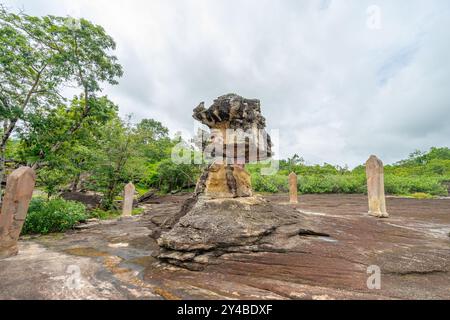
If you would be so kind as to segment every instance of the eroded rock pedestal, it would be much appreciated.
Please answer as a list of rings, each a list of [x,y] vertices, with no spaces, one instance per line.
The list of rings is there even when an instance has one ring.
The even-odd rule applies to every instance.
[[[191,270],[202,270],[206,265],[215,263],[215,259],[226,253],[283,252],[289,251],[296,242],[298,236],[328,236],[327,234],[319,233],[312,230],[313,226],[310,220],[304,220],[305,216],[291,207],[272,203],[258,196],[229,199],[212,199],[202,194],[197,200],[192,209],[186,214],[169,230],[163,233],[157,241],[161,248],[157,257],[162,260],[171,264],[187,268]]]
[[[244,169],[246,163],[268,159],[272,155],[270,138],[265,131],[265,120],[261,113],[259,100],[246,99],[233,94],[218,97],[209,109],[205,109],[203,102],[195,109],[193,117],[209,127],[211,131],[211,144],[205,148],[207,155],[213,159],[200,178],[193,196],[185,203],[179,214],[167,220],[155,236],[161,249],[157,257],[166,262],[194,270],[199,270],[209,263],[214,263],[214,258],[228,252],[287,251],[288,238],[303,232],[313,235],[317,233],[310,230],[297,211],[291,209],[287,214],[285,208],[281,209],[262,198],[252,194],[250,174]]]

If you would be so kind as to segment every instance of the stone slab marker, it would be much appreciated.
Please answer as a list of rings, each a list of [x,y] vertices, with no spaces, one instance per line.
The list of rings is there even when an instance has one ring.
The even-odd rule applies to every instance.
[[[390,217],[386,210],[385,192],[384,185],[384,169],[382,161],[375,156],[373,154],[366,163],[366,171],[367,183],[369,206],[369,214],[373,216],[381,218],[385,218]]]
[[[0,215],[0,259],[12,256],[18,254],[18,248],[17,243],[25,221],[35,184],[36,176],[34,170],[28,167],[21,167],[9,175],[7,179],[7,184],[2,204]]]
[[[124,196],[122,213],[122,217],[128,217],[132,216],[133,202],[134,201],[135,187],[131,181],[130,183],[129,183],[125,186],[124,191]]]
[[[297,190],[298,186],[297,181],[297,176],[293,171],[289,176],[289,187],[290,203],[293,204],[297,204],[298,202],[298,194]]]

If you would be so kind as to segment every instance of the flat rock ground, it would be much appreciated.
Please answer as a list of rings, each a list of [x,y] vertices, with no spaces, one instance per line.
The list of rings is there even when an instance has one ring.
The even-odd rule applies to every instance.
[[[145,207],[145,214],[126,220],[105,221],[63,234],[23,238],[20,242],[20,255],[0,261],[0,299],[450,299],[450,199],[422,200],[387,198],[387,204],[391,218],[382,220],[367,216],[367,197],[358,195],[313,195],[301,196],[297,208],[314,221],[314,230],[330,234],[330,238],[301,236],[296,240],[300,245],[285,253],[262,252],[249,254],[226,254],[200,273],[161,264],[151,254],[159,247],[148,235],[167,216],[176,213],[187,195],[161,197]],[[367,288],[368,268],[373,264],[381,269],[381,290]],[[284,195],[266,197],[273,203],[283,203],[288,197]]]

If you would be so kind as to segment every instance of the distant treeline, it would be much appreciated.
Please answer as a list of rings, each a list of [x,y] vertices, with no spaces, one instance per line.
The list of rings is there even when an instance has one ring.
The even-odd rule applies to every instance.
[[[292,158],[280,161],[280,171],[274,176],[263,176],[259,174],[261,166],[257,164],[247,166],[252,175],[253,186],[256,191],[273,193],[278,192],[288,192],[288,173],[295,172],[298,176],[298,189],[300,193],[307,194],[314,193],[318,194],[335,193],[367,193],[365,167],[361,165],[352,170],[330,164],[307,166],[304,159],[296,155]],[[450,183],[450,148],[433,148],[428,152],[415,151],[406,159],[385,167],[385,186],[387,194],[398,195],[413,195],[417,197],[438,196],[447,196]]]

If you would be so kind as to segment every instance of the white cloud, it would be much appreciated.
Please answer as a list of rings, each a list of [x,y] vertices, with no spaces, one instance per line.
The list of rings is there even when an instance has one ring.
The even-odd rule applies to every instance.
[[[377,0],[381,15],[381,30],[373,30],[366,27],[367,9],[372,1],[318,0],[314,1],[234,0],[124,1],[98,0],[60,1],[38,0],[32,1],[5,1],[11,7],[23,7],[29,14],[79,14],[105,27],[118,43],[117,53],[126,73],[118,86],[106,89],[106,93],[120,105],[122,114],[133,112],[139,118],[152,117],[161,121],[173,131],[189,132],[193,129],[192,110],[200,101],[210,102],[219,95],[234,92],[249,98],[260,98],[269,128],[280,129],[280,152],[283,157],[298,153],[310,162],[328,162],[353,166],[364,162],[371,153],[377,154],[387,162],[399,160],[415,149],[449,145],[450,124],[450,66],[447,61],[450,47],[450,3],[446,1],[397,1]]]

